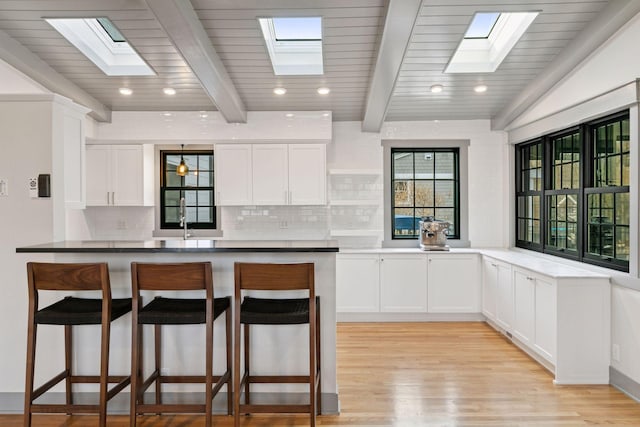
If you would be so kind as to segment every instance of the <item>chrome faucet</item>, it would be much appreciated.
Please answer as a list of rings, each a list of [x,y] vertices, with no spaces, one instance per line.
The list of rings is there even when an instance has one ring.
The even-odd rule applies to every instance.
[[[191,235],[188,230],[188,226],[186,214],[186,204],[185,199],[183,196],[180,200],[180,214],[179,212],[180,225],[183,229],[183,240],[187,240]]]

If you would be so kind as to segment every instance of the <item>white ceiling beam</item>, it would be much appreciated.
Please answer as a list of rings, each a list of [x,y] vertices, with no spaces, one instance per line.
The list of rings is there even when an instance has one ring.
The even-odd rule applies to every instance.
[[[545,70],[533,80],[499,113],[491,120],[491,129],[496,130],[503,130],[508,127],[510,123],[532,106],[553,87],[564,79],[576,67],[637,14],[640,13],[640,1],[634,0],[617,0],[610,2],[595,19],[591,22],[561,51]]]
[[[176,49],[180,52],[183,58],[200,82],[202,86],[227,122],[234,123],[245,123],[247,114],[243,102],[238,93],[211,41],[189,0],[147,0],[147,3]]]
[[[98,121],[107,122],[111,121],[111,110],[78,86],[63,76],[24,46],[5,32],[0,29],[0,59],[1,59],[41,85],[47,90],[71,99],[76,103],[85,106],[92,111],[88,114]]]
[[[369,132],[379,132],[385,118],[397,79],[412,32],[422,4],[422,0],[391,0],[388,7],[373,75],[370,82],[362,125],[362,130]]]

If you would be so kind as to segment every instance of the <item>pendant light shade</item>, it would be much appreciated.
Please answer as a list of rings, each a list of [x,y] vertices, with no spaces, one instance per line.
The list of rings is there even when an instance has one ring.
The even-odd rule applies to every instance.
[[[176,169],[176,171],[177,175],[181,176],[185,176],[187,175],[189,170],[185,162],[184,161],[183,154],[184,148],[184,144],[181,145],[182,150],[181,155],[181,159],[179,164]]]

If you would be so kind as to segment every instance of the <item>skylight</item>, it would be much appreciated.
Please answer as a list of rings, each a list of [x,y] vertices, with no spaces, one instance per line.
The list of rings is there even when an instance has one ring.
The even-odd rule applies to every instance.
[[[322,44],[322,19],[318,17],[304,17],[302,18],[262,18],[258,19],[275,74],[280,75],[323,75]]]
[[[494,72],[524,33],[538,14],[538,12],[516,12],[514,13],[476,13],[463,38],[445,70],[446,73]]]
[[[464,37],[467,39],[476,38],[487,38],[491,32],[495,25],[501,13],[476,13]]]
[[[111,21],[106,18],[66,18],[64,19],[44,19],[51,25],[63,36],[78,49],[107,75],[112,76],[122,76],[155,75],[155,73],[129,44]]]

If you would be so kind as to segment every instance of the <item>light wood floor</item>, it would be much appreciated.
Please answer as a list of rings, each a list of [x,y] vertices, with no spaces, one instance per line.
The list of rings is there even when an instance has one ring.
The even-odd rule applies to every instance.
[[[617,425],[640,426],[640,404],[610,386],[553,386],[551,374],[484,323],[369,323],[367,324],[338,324],[338,380],[342,415],[319,417],[319,426],[544,426]],[[98,425],[96,416],[35,416],[33,427],[88,427]],[[167,416],[141,416],[139,425],[143,427],[174,427],[203,426],[204,416]],[[307,416],[243,416],[243,426],[308,426]],[[0,415],[0,427],[17,427],[22,425],[22,417],[17,415]],[[128,427],[128,418],[124,416],[109,416],[109,426]],[[228,427],[232,425],[231,417],[215,416],[213,425]]]

